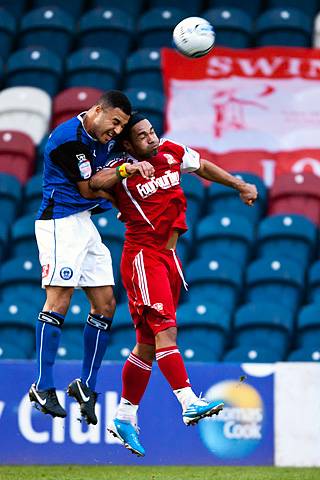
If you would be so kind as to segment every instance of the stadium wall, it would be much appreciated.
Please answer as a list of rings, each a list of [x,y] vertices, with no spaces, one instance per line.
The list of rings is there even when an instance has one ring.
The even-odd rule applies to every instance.
[[[320,365],[316,364],[197,364],[189,363],[188,370],[196,392],[202,391],[205,398],[225,401],[225,409],[217,418],[203,420],[196,428],[188,428],[182,423],[180,407],[157,367],[153,370],[152,378],[139,412],[139,424],[141,428],[141,441],[146,449],[146,456],[142,459],[135,458],[107,433],[106,427],[112,418],[120,398],[121,386],[121,364],[105,362],[102,368],[97,389],[100,393],[97,406],[98,426],[88,426],[78,421],[79,413],[78,405],[66,396],[66,387],[71,380],[79,375],[80,362],[59,362],[56,366],[56,376],[59,399],[68,411],[68,419],[52,419],[31,407],[27,393],[35,374],[35,362],[1,361],[0,366],[0,464],[65,464],[166,465],[257,465],[320,466],[320,460],[317,450],[320,437]]]

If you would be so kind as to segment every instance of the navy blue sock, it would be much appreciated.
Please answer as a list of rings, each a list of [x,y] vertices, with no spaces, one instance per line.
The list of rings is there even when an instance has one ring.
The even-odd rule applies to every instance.
[[[108,345],[110,336],[110,330],[112,322],[112,318],[108,318],[101,315],[93,314],[89,313],[87,321],[84,330],[83,339],[84,337],[84,354],[81,377],[82,382],[86,384],[90,389],[95,390],[97,375],[99,369]]]
[[[61,330],[64,320],[64,316],[58,313],[50,311],[51,312],[40,312],[36,326],[36,344],[37,356],[38,378],[36,385],[37,390],[46,390],[54,387],[53,374],[53,367],[59,345],[61,334]]]

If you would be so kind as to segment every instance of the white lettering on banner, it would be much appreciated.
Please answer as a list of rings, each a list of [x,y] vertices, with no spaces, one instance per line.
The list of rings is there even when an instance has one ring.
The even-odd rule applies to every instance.
[[[312,158],[302,158],[293,164],[291,168],[293,173],[300,173],[304,171],[307,167],[311,168],[314,174],[318,176],[320,176],[320,161],[316,159]]]
[[[115,416],[119,401],[118,393],[114,391],[110,391],[112,392],[106,392],[105,397],[105,411],[106,427],[108,427],[112,421]],[[121,444],[120,440],[115,437],[105,428],[105,443],[108,444]]]
[[[157,178],[153,178],[149,181],[143,184],[137,184],[137,189],[139,193],[142,198],[146,198],[153,194],[160,188],[164,190],[180,184],[180,172],[176,171],[172,172],[173,171],[167,170],[163,176]]]
[[[81,445],[87,443],[94,444],[98,444],[100,441],[100,429],[95,427],[93,424],[88,426],[82,422],[76,421],[79,417],[79,405],[74,402],[70,406],[70,438],[73,443]],[[98,424],[101,420],[101,407],[97,402],[95,409],[96,414],[98,419]],[[84,426],[85,432],[83,429]]]
[[[33,429],[32,420],[32,412],[34,407],[30,402],[28,394],[26,394],[23,398],[19,405],[18,412],[18,421],[19,429],[21,433],[25,439],[32,443],[41,444],[49,442],[50,436],[48,431],[37,432]]]
[[[247,439],[258,440],[262,438],[261,431],[261,425],[254,423],[242,424],[236,423],[231,421],[224,424],[224,434],[226,438],[235,439]]]
[[[1,401],[0,402],[0,420],[1,418],[1,417],[5,407],[5,402]]]

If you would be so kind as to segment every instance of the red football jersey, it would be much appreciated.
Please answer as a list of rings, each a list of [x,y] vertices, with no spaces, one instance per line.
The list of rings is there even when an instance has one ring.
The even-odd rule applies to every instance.
[[[148,180],[137,174],[123,180],[115,185],[113,192],[121,215],[121,219],[126,225],[126,246],[147,246],[164,249],[172,233],[176,229],[183,233],[188,229],[186,222],[186,199],[180,184],[181,171],[191,172],[200,168],[200,157],[198,152],[166,139],[161,139],[158,153],[147,160],[155,167],[155,176]],[[106,166],[114,168],[126,162],[138,162],[134,158],[129,156],[113,160]]]

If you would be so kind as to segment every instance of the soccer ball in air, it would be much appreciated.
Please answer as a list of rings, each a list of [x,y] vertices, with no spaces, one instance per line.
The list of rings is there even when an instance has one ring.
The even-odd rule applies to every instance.
[[[175,26],[173,33],[173,41],[175,46],[179,52],[188,57],[196,58],[197,57],[201,57],[207,54],[213,48],[215,41],[215,33],[211,24],[203,18],[197,17],[187,17]]]

